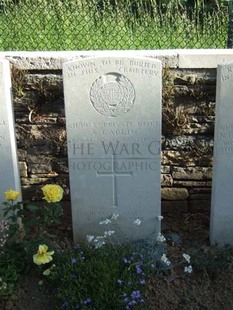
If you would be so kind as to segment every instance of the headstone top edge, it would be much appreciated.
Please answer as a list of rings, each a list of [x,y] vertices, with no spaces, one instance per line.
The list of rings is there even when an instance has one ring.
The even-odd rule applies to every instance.
[[[1,81],[1,85],[5,85],[2,87],[7,87],[11,88],[12,86],[11,76],[10,69],[10,62],[6,59],[1,59],[0,57],[0,61],[1,75],[2,73],[5,77],[6,78]]]
[[[232,65],[233,67],[233,59],[232,61],[224,62],[225,63],[220,63],[217,65],[217,69],[227,67],[230,65]]]
[[[162,61],[156,58],[153,58],[144,56],[140,57],[142,56],[124,56],[120,55],[118,56],[114,55],[111,55],[107,56],[97,56],[81,58],[78,58],[66,61],[63,64],[63,68],[68,65],[73,63],[80,62],[95,60],[108,59],[112,59],[129,60],[135,60],[139,61],[140,60],[144,61],[148,61],[162,65]]]
[[[4,64],[10,64],[10,61],[8,59],[4,58],[0,58],[0,63],[4,63],[2,64],[6,63]]]

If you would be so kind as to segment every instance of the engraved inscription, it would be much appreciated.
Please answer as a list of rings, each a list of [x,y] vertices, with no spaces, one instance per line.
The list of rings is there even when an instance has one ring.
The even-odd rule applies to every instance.
[[[5,143],[6,139],[5,132],[4,128],[6,125],[7,124],[5,120],[0,120],[0,127],[1,131],[0,136],[0,145],[1,147],[4,141]]]
[[[95,80],[91,86],[90,91],[90,99],[93,106],[96,111],[100,114],[110,117],[116,117],[123,114],[127,113],[132,107],[134,103],[135,97],[135,91],[133,86],[129,79],[122,75],[115,73],[109,73],[99,77]]]
[[[83,210],[80,212],[80,216],[82,217],[86,217],[87,221],[90,222],[97,219],[101,220],[105,220],[107,218],[111,218],[112,214],[111,212],[101,211],[97,212],[93,211],[87,211]],[[142,220],[142,222],[144,218],[144,214],[140,211],[122,211],[121,209],[119,216],[119,218],[117,218],[117,222],[126,222],[130,220],[132,222],[137,218]]]
[[[217,148],[218,151],[222,153],[232,153],[233,151],[233,125],[231,124],[227,124],[229,125],[223,125],[219,126],[218,133],[219,144]]]
[[[229,216],[219,216],[218,218],[218,222],[221,224],[226,225],[233,224],[233,216],[231,215],[227,215]]]
[[[221,81],[224,82],[228,81],[232,76],[233,72],[233,67],[228,67],[227,70],[227,72],[221,76]]]
[[[0,126],[6,126],[6,121],[4,120],[0,120]]]
[[[120,233],[113,240],[120,243],[129,240],[139,240],[160,232],[160,224],[153,220],[156,214],[160,214],[161,195],[160,184],[161,130],[161,62],[148,57],[123,57],[119,53],[117,57],[91,57],[67,62],[63,68],[67,134],[67,147],[70,183],[74,238],[75,242],[86,240],[86,234],[101,235],[105,227],[99,225],[99,221],[109,218],[116,212],[119,216],[119,223],[112,223],[118,225]],[[138,230],[134,223],[135,219],[146,220],[141,224],[142,229]]]
[[[69,152],[72,154],[73,158],[77,157],[90,155],[93,156],[98,153],[106,156],[111,155],[124,156],[135,155],[139,158],[144,158],[148,155],[159,155],[160,151],[160,141],[152,140],[147,143],[140,143],[136,142],[128,143],[124,143],[116,140],[116,143],[103,141],[95,142],[97,143],[89,142],[85,142],[77,140],[78,141],[68,141]]]
[[[149,62],[145,61],[141,61],[131,60],[127,66],[125,64],[123,60],[119,59],[113,60],[108,60],[110,59],[106,60],[102,60],[100,65],[97,67],[96,63],[93,61],[85,61],[78,64],[74,64],[67,66],[68,71],[67,69],[66,77],[71,78],[75,78],[77,74],[78,73],[82,75],[86,75],[97,74],[100,72],[100,69],[111,65],[115,67],[115,70],[120,72],[120,74],[126,74],[131,73],[140,75],[151,76],[157,76],[158,74],[158,68],[156,64],[152,64]]]

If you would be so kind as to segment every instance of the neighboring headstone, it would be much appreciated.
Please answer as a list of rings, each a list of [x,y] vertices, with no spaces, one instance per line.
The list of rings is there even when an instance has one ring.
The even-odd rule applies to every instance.
[[[8,189],[12,189],[21,193],[20,179],[18,165],[16,144],[15,133],[15,127],[12,104],[11,86],[10,67],[8,60],[0,60],[0,207],[0,218],[4,217],[2,209],[4,207],[1,203],[5,201],[5,193]]]
[[[219,243],[220,245],[229,244],[233,245],[233,98],[232,94],[233,86],[233,63],[228,64],[219,65],[217,71],[217,81],[216,104],[215,130],[214,145],[214,159],[212,185],[211,219],[210,228],[210,238],[211,244]]]
[[[65,63],[63,69],[68,148],[70,183],[72,210],[74,241],[85,240],[87,235],[99,236],[104,234],[104,231],[114,230],[116,241],[135,240],[151,236],[151,234],[160,232],[160,223],[157,218],[160,214],[161,195],[160,182],[161,100],[161,61],[145,58],[136,58],[109,57],[105,58],[88,58]],[[108,225],[98,223],[106,219],[112,220]],[[116,215],[120,216],[114,220]]]

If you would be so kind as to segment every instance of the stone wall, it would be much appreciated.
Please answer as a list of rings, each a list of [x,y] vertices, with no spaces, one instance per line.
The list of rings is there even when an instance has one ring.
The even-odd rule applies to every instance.
[[[162,51],[74,52],[40,52],[30,53],[4,52],[0,53],[0,57],[5,57],[11,61],[12,69],[13,95],[19,160],[23,195],[25,199],[41,199],[40,187],[46,183],[55,182],[61,185],[65,190],[64,200],[69,205],[69,175],[67,160],[67,153],[62,74],[62,62],[73,58],[90,56],[107,55],[141,56],[157,58],[163,60],[163,103],[162,172],[161,176],[162,186],[162,212],[191,212],[208,211],[210,206],[214,125],[216,74],[217,64],[233,59],[233,52],[228,50],[218,51],[190,51]]]

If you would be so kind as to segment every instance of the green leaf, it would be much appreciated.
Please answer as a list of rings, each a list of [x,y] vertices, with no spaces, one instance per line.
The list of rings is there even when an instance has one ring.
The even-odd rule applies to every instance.
[[[62,207],[59,205],[54,205],[53,212],[53,216],[56,218],[60,216],[62,212]]]
[[[13,223],[17,222],[18,217],[14,215],[13,215],[8,218],[8,219],[12,221]]]
[[[51,273],[51,271],[49,267],[48,269],[46,269],[43,273],[44,276],[49,276]]]
[[[33,204],[27,204],[26,207],[29,211],[34,212],[39,210],[39,207],[37,205]]]
[[[2,204],[8,207],[9,207],[9,202],[3,202]]]
[[[24,210],[21,209],[17,211],[17,215],[18,217],[22,217],[24,214]]]
[[[5,210],[3,214],[4,218],[9,212],[9,210],[7,209],[2,209]]]

